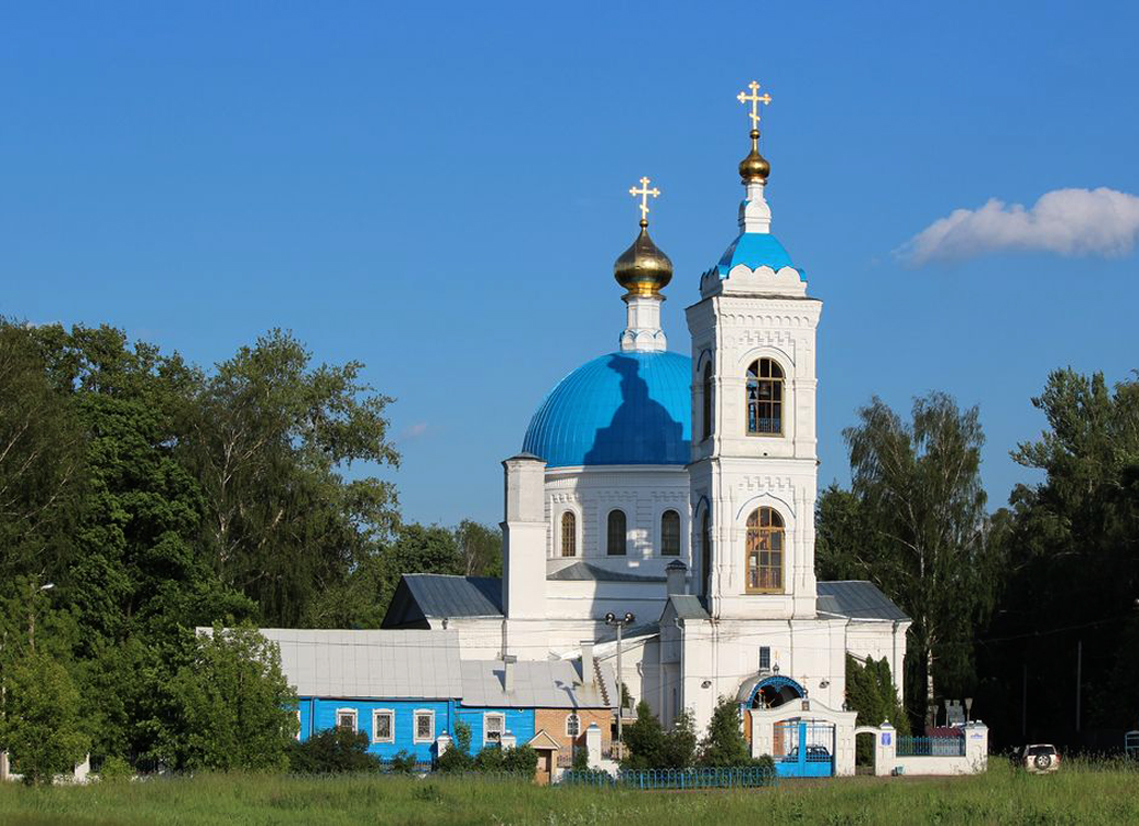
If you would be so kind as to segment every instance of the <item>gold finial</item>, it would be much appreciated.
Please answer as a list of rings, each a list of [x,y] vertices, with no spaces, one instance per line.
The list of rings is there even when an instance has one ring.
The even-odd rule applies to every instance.
[[[752,130],[758,130],[761,118],[759,112],[758,106],[761,102],[766,105],[770,104],[772,100],[771,96],[766,92],[762,95],[757,94],[761,84],[753,80],[748,86],[751,91],[751,96],[742,91],[738,94],[737,98],[741,104],[751,103],[751,112],[748,114],[752,122]]]
[[[659,197],[660,193],[659,189],[655,187],[651,189],[647,188],[651,180],[647,177],[640,178],[641,188],[631,187],[629,191],[630,195],[641,198],[641,204],[639,205],[642,215],[640,223],[641,227],[647,227],[648,223],[647,219],[647,215],[650,210],[648,204],[648,196]]]
[[[749,114],[752,124],[750,132],[751,144],[751,150],[747,157],[738,165],[741,178],[744,182],[756,182],[765,183],[770,171],[770,164],[759,152],[758,148],[760,115],[759,110],[759,103],[769,105],[772,99],[768,93],[758,94],[760,84],[754,80],[747,86],[751,91],[750,95],[742,91],[736,96],[740,103],[751,103],[751,110]]]
[[[639,206],[641,211],[640,232],[636,240],[615,262],[614,273],[616,279],[627,291],[625,299],[635,296],[660,296],[660,290],[668,284],[673,274],[672,264],[668,257],[657,247],[649,236],[647,215],[649,211],[648,197],[659,197],[660,191],[657,187],[649,188],[650,179],[645,177],[640,179],[641,188],[633,187],[629,190],[630,195],[641,198]]]

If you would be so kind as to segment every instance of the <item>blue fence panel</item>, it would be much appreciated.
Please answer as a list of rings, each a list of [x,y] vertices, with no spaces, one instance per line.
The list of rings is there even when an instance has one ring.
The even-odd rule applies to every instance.
[[[675,790],[721,788],[754,788],[774,785],[775,778],[770,769],[759,766],[738,768],[628,770],[621,771],[615,776],[603,771],[566,772],[561,776],[560,785],[570,786],[619,787],[646,790]]]
[[[899,736],[897,740],[896,755],[900,757],[933,756],[965,756],[965,737],[915,737]]]

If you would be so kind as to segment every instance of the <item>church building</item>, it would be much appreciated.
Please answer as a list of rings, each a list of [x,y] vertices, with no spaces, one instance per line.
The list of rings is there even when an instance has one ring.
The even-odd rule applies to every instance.
[[[640,234],[613,266],[627,318],[616,348],[571,371],[540,403],[521,441],[521,451],[505,462],[504,577],[500,580],[415,574],[403,577],[383,626],[455,633],[464,659],[579,660],[584,649],[616,669],[633,704],[644,698],[666,727],[685,709],[701,733],[722,696],[739,703],[742,728],[755,754],[773,754],[793,774],[848,774],[854,771],[854,712],[844,710],[846,656],[887,658],[899,689],[909,619],[869,581],[819,582],[816,578],[814,517],[818,476],[816,335],[823,307],[773,230],[766,190],[771,167],[759,151],[760,105],[771,102],[754,81],[738,99],[750,108],[750,150],[738,166],[744,191],[735,237],[708,271],[674,280],[673,265],[648,234],[649,198],[660,194],[646,177],[629,192],[640,199]],[[685,299],[689,339],[671,351],[660,323],[666,291]]]

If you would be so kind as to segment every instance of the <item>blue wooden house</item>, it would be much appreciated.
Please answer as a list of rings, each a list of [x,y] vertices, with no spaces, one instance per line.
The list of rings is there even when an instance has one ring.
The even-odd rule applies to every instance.
[[[298,739],[305,740],[317,732],[339,726],[366,734],[370,752],[387,762],[402,751],[413,755],[420,764],[431,764],[438,755],[439,742],[454,736],[458,720],[467,724],[471,731],[471,753],[506,742],[521,745],[534,741],[539,732],[536,721],[600,711],[607,715],[617,691],[611,671],[591,661],[583,674],[581,661],[461,660],[457,632],[433,630],[342,631],[338,630],[262,629],[261,634],[279,646],[283,673],[298,694]]]

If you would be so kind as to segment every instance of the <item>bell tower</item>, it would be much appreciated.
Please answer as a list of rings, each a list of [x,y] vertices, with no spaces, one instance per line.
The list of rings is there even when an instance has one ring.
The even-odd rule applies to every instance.
[[[807,284],[782,245],[771,233],[771,212],[764,195],[771,164],[759,153],[760,105],[772,102],[755,81],[737,99],[749,107],[751,150],[738,167],[746,195],[739,208],[739,234],[715,266],[700,277],[701,300],[685,311],[692,342],[693,447],[690,471],[695,586],[714,618],[813,618],[816,614],[816,581],[814,569],[814,512],[817,489],[816,392],[815,343],[822,302],[807,295]]]

